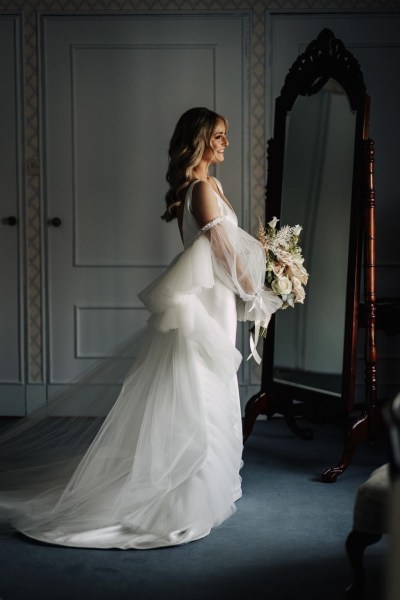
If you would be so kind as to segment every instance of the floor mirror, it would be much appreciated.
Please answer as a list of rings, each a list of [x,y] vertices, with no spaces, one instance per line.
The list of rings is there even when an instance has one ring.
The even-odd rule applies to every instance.
[[[263,346],[261,389],[246,405],[244,424],[244,440],[249,437],[257,415],[282,413],[289,428],[300,437],[312,440],[313,428],[300,425],[298,415],[311,419],[326,418],[346,424],[344,452],[337,466],[327,468],[322,477],[323,481],[332,482],[350,463],[357,443],[373,434],[376,418],[375,285],[374,278],[375,236],[375,205],[373,176],[374,148],[368,134],[370,100],[359,63],[332,31],[325,29],[319,35],[294,62],[287,75],[280,96],[276,99],[273,137],[268,143],[268,175],[266,189],[266,223],[276,215],[280,226],[302,224],[301,245],[309,276],[305,302],[278,312],[273,319]],[[362,414],[351,422],[355,404],[356,351],[361,308],[365,315],[366,342],[365,351],[365,391]]]

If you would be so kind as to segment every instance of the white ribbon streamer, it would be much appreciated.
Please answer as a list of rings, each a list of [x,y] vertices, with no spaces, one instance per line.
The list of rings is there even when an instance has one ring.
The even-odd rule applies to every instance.
[[[254,339],[251,332],[250,335],[250,346],[251,352],[248,357],[247,360],[249,360],[252,356],[257,363],[257,364],[261,364],[262,359],[261,358],[258,352],[256,347],[258,342],[260,329],[260,323],[259,321],[255,322],[255,326]]]
[[[260,364],[262,360],[260,356],[257,351],[257,345],[259,337],[260,328],[261,322],[256,320],[254,323],[255,327],[254,338],[250,332],[250,346],[251,352],[247,359],[248,361],[252,356],[257,363]],[[256,294],[254,301],[249,311],[250,312],[255,309],[257,302],[262,308],[262,299],[260,295]]]

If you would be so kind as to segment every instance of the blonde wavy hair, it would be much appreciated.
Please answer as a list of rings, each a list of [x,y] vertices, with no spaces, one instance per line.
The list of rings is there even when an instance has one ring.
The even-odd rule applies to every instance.
[[[211,137],[218,124],[222,122],[227,130],[228,124],[226,118],[204,107],[196,107],[185,112],[178,121],[171,139],[168,152],[169,160],[166,178],[170,186],[165,196],[167,209],[161,218],[168,222],[176,218],[177,209],[184,200],[184,194],[187,187],[194,178],[193,171],[199,164],[206,148],[210,147]]]

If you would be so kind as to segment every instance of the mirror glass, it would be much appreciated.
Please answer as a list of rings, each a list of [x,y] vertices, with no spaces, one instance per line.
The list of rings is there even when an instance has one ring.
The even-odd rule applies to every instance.
[[[306,267],[310,275],[304,305],[298,304],[276,314],[274,357],[274,381],[323,392],[330,395],[340,396],[343,359],[350,215],[351,207],[356,114],[351,108],[345,91],[335,80],[329,79],[318,93],[311,96],[298,96],[291,111],[287,115],[281,206],[280,226],[300,224],[303,228],[300,240]]]

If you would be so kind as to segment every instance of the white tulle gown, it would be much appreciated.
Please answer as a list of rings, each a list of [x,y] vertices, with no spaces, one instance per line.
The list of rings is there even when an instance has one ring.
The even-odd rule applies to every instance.
[[[184,250],[161,276],[139,295],[152,316],[142,337],[141,350],[123,385],[120,395],[69,481],[46,490],[23,502],[14,511],[13,520],[15,527],[29,536],[50,543],[77,547],[143,549],[180,544],[201,538],[235,511],[235,502],[241,495],[241,480],[240,476],[242,445],[241,417],[236,373],[242,357],[235,347],[237,318],[266,323],[280,305],[280,299],[264,289],[265,257],[260,244],[237,226],[236,216],[220,196],[215,194],[222,215],[200,230],[191,212],[193,182],[188,189],[185,201],[183,224]]]

